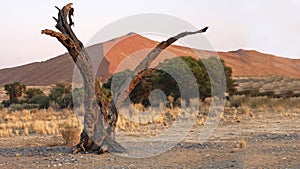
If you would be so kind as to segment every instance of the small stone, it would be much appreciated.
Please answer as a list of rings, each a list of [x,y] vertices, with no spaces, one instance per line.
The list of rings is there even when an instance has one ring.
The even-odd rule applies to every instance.
[[[61,162],[60,164],[59,162],[58,166],[62,166]]]

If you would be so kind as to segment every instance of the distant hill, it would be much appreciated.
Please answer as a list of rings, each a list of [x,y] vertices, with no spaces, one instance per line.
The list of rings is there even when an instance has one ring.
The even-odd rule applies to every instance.
[[[137,34],[132,33],[125,36],[120,37],[103,43],[97,44],[87,48],[87,50],[92,57],[93,63],[102,60],[97,72],[97,76],[100,76],[106,79],[112,75],[113,73],[121,71],[127,68],[133,69],[146,55],[146,54],[159,43]],[[216,52],[225,62],[228,66],[232,67],[234,77],[253,77],[280,76],[294,78],[300,78],[300,59],[289,59],[261,53],[253,50],[241,50],[226,52]],[[71,82],[74,69],[74,64],[69,54],[64,54],[43,62],[37,62],[17,67],[4,69],[0,70],[0,85],[20,81],[26,85],[37,86],[44,86],[54,84],[58,81],[66,81]],[[214,52],[195,49],[191,49],[186,47],[173,45],[171,46],[156,59],[153,64],[155,65],[167,58],[177,57],[175,56],[209,57],[216,54]]]

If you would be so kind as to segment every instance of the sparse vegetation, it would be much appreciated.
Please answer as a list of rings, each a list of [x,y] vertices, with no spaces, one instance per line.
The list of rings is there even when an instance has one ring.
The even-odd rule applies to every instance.
[[[226,66],[222,60],[222,63],[225,69],[225,72],[227,84],[227,91],[217,91],[223,88],[219,85],[225,84],[225,81],[221,82],[216,80],[222,78],[216,78],[210,79],[207,71],[205,66],[212,70],[219,70],[216,68],[219,62],[219,61],[216,57],[212,57],[205,59],[198,60],[192,57],[178,57],[166,60],[162,63],[158,65],[158,69],[154,69],[148,76],[137,85],[130,95],[131,100],[134,104],[141,103],[146,107],[150,105],[148,98],[150,92],[155,89],[159,89],[163,91],[165,95],[174,97],[174,102],[181,97],[180,90],[176,80],[171,77],[175,75],[181,77],[185,77],[185,84],[191,84],[192,80],[196,80],[198,88],[200,93],[189,93],[189,97],[196,97],[198,94],[203,101],[207,97],[211,97],[211,86],[214,85],[216,91],[213,91],[217,94],[224,94],[224,92],[229,92],[230,96],[231,95],[235,94],[236,90],[235,88],[236,86],[235,82],[232,78],[232,72],[231,68]],[[112,81],[113,80],[114,86],[116,91],[118,91],[118,87],[120,87],[124,82],[131,72],[129,69],[124,71],[116,74],[111,78],[109,79],[107,83],[103,85],[105,89],[110,89]],[[190,91],[191,85],[185,85],[186,91]],[[221,72],[216,72],[214,76],[221,76],[217,73],[223,73]],[[187,68],[181,65],[186,64]],[[185,101],[189,104],[189,99]]]
[[[239,148],[244,149],[247,147],[247,143],[246,143],[245,139],[242,139],[239,144]]]
[[[61,135],[65,139],[67,144],[70,144],[75,137],[79,137],[80,133],[82,129],[81,124],[78,119],[74,112],[66,110],[58,112],[52,109],[44,110],[46,109],[40,110],[30,110],[14,111],[10,113],[4,109],[0,113],[0,137],[11,137],[20,135],[27,136],[31,134],[52,135]]]
[[[45,95],[43,91],[41,89],[37,88],[28,88],[25,92],[25,98],[27,102],[28,102],[36,96],[41,95]]]
[[[48,109],[50,104],[50,98],[44,94],[38,94],[40,95],[36,95],[29,100],[29,103],[32,104],[37,104],[39,109]]]
[[[52,101],[59,105],[61,107],[59,108],[64,108],[73,107],[72,92],[72,87],[70,83],[63,82],[59,82],[50,90],[49,99],[50,97],[50,101]]]
[[[20,83],[21,82],[15,82],[17,83],[7,84],[5,85],[4,90],[5,90],[7,95],[9,96],[10,100],[2,100],[2,104],[5,107],[9,108],[10,111],[20,110],[24,109],[47,108],[49,107],[49,97],[45,95],[45,94],[42,89],[38,88],[28,88],[27,90],[25,85]],[[19,99],[24,93],[26,95],[20,99]]]
[[[61,136],[67,145],[73,145],[78,143],[82,129],[81,122],[83,119],[84,111],[82,107],[84,90],[80,88],[73,89],[73,98],[71,91],[71,85],[66,83],[57,83],[51,90],[48,97],[42,90],[35,88],[28,88],[25,92],[24,100],[18,99],[19,104],[10,104],[10,100],[2,103],[11,105],[7,108],[0,104],[0,137],[29,136],[33,134]],[[161,112],[154,110],[149,110],[145,105],[145,101],[140,102],[142,98],[134,97],[154,88],[153,84],[142,82],[133,92],[130,96],[134,99],[129,109],[123,110],[128,116],[120,115],[117,124],[117,131],[132,135],[139,135],[144,134],[154,136],[160,134],[163,129],[168,127],[180,116],[192,118],[196,121],[195,125],[201,126],[205,125],[206,120],[211,102],[206,99],[203,102],[200,98],[201,103],[200,110],[195,117],[190,117],[188,113],[184,111],[180,113],[180,104],[186,104],[186,101],[179,102],[180,98],[175,101],[173,92],[176,90],[168,91],[170,94],[166,103],[157,103],[160,108],[164,106],[159,104],[169,105],[172,102],[175,106],[168,106]],[[295,118],[299,109],[295,109],[300,101],[299,97],[292,97],[298,92],[287,90],[281,94],[271,91],[260,92],[259,90],[245,90],[243,95],[235,95],[231,96],[224,111],[221,115],[221,124],[241,123],[248,119],[252,118],[263,119],[265,113],[278,113],[283,118]],[[99,80],[96,88],[101,90],[96,91],[97,97],[103,103],[110,102],[111,98],[110,86],[111,80],[103,85]],[[153,76],[146,77],[162,84],[164,78],[168,79],[167,75],[159,75],[164,73],[155,70]],[[63,109],[73,105],[72,100],[77,110],[81,109],[79,119],[71,110]],[[247,147],[247,142],[243,139],[237,142],[238,148],[243,149]],[[129,71],[118,73],[116,76],[128,76]],[[146,111],[150,111],[149,116],[139,116]],[[148,128],[154,125],[158,128],[154,131]],[[191,105],[198,99],[188,101]],[[155,87],[160,87],[156,83]],[[58,103],[63,100],[62,104]]]
[[[37,104],[30,104],[24,103],[22,104],[11,104],[9,107],[9,111],[20,111],[26,109],[32,109],[39,108],[39,105]]]
[[[62,110],[56,111],[51,108],[38,110],[29,108],[30,110],[18,108],[19,105],[12,104],[17,107],[14,110],[2,109],[0,112],[0,128],[1,136],[27,135],[35,133],[45,135],[61,135],[65,139],[67,144],[73,144],[71,137],[77,137],[80,133],[81,123],[84,114],[78,118],[71,110]],[[180,112],[180,108],[176,107],[173,109],[169,108],[163,109],[163,113],[156,110],[148,110],[141,104],[132,104],[130,108],[131,109],[121,110],[121,114],[117,124],[117,130],[122,131],[141,131],[141,128],[147,129],[147,125],[155,124],[162,128],[170,125],[180,116],[192,118],[195,118],[196,124],[201,126],[205,124],[206,117],[209,112],[209,105],[202,103],[198,114],[194,117],[190,117],[188,112]],[[276,98],[272,99],[265,97],[258,97],[234,96],[233,98],[234,102],[239,99],[238,105],[232,103],[228,105],[231,107],[226,107],[223,114],[221,116],[222,121],[226,123],[231,123],[240,122],[248,118],[260,118],[260,115],[271,111],[280,115],[285,118],[295,118],[295,108],[298,104],[300,100],[299,98],[282,98],[280,99]],[[140,114],[146,110],[152,113],[147,113],[148,115],[141,118]],[[123,116],[124,113],[128,115]]]
[[[270,98],[278,98],[285,97],[283,98],[299,97],[300,95],[300,81],[299,79],[283,77],[271,76],[269,77],[263,77],[237,78],[235,79],[238,85],[237,88],[237,94],[240,95],[245,95],[254,97],[261,96],[266,96]]]
[[[6,84],[4,85],[4,89],[6,92],[6,93],[9,97],[9,104],[18,103],[19,103],[19,97],[21,97],[26,90],[26,86],[20,83],[20,82],[16,82],[11,84]]]

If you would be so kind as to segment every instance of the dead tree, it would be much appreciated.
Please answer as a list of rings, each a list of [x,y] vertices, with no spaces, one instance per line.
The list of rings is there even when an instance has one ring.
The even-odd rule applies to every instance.
[[[205,32],[207,27],[198,31],[192,32],[184,32],[167,40],[162,42],[154,48],[134,71],[122,87],[118,94],[116,106],[114,100],[111,101],[107,111],[103,103],[98,103],[95,93],[95,73],[93,70],[91,60],[82,43],[80,42],[71,28],[74,23],[71,17],[74,11],[72,7],[72,2],[60,9],[57,6],[58,12],[58,18],[53,17],[56,22],[56,27],[60,32],[46,29],[41,31],[44,34],[57,38],[67,49],[74,62],[75,62],[82,76],[84,84],[84,107],[85,111],[84,120],[84,128],[82,132],[80,141],[73,150],[73,154],[80,152],[93,152],[102,153],[106,151],[111,152],[125,152],[126,150],[117,142],[116,142],[114,137],[117,119],[118,119],[118,114],[117,107],[120,107],[125,100],[127,96],[131,93],[134,88],[147,74],[151,73],[152,69],[149,69],[151,62],[166,48],[180,38],[188,35]]]

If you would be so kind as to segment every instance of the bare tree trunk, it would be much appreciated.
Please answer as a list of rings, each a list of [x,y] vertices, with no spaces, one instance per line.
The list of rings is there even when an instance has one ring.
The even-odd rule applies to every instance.
[[[121,106],[124,101],[134,88],[147,74],[151,73],[152,69],[149,69],[151,62],[166,48],[180,38],[189,35],[206,32],[207,27],[198,31],[192,32],[184,32],[167,40],[162,42],[154,48],[134,71],[122,87],[118,94],[117,103],[116,107],[113,100],[107,113],[104,106],[100,101],[100,104],[97,103],[95,92],[95,73],[93,70],[90,58],[83,45],[78,39],[71,28],[74,24],[71,17],[74,11],[72,7],[72,2],[60,9],[56,7],[59,11],[58,14],[58,18],[54,18],[56,22],[56,27],[60,32],[46,29],[41,31],[42,33],[56,38],[66,47],[73,60],[78,67],[83,78],[85,94],[84,95],[84,106],[85,110],[84,123],[84,128],[81,134],[80,144],[79,142],[73,150],[73,154],[80,152],[93,152],[104,153],[105,151],[112,152],[125,152],[126,150],[120,144],[116,142],[114,136],[116,124],[118,117],[118,112],[116,108]]]
[[[71,28],[73,24],[71,17],[73,15],[74,9],[71,7],[73,3],[69,3],[61,9],[56,7],[59,11],[58,18],[54,18],[57,23],[56,28],[61,32],[57,32],[50,30],[42,30],[42,34],[49,35],[58,39],[67,49],[73,60],[78,67],[83,78],[85,95],[84,93],[84,106],[85,110],[84,123],[84,128],[81,134],[81,139],[79,144],[74,148],[73,153],[77,153],[81,151],[95,152],[102,153],[106,151],[117,152],[124,152],[125,150],[122,146],[115,141],[114,137],[114,133],[118,114],[114,106],[111,106],[109,113],[106,113],[104,106],[100,102],[100,109],[97,102],[95,94],[95,73],[93,70],[90,58],[83,45],[78,39]],[[67,19],[67,18],[69,19],[69,24]]]

